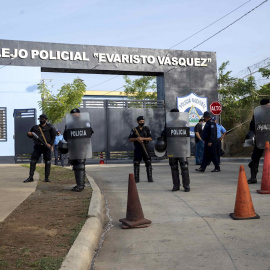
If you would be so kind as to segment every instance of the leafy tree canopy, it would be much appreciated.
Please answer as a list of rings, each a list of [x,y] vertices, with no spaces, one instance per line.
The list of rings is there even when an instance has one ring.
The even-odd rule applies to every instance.
[[[68,113],[75,107],[79,107],[86,89],[86,86],[83,80],[79,78],[75,78],[73,83],[64,84],[56,95],[53,95],[44,81],[38,84],[38,89],[42,99],[39,103],[39,106],[43,113],[47,115],[49,121],[53,124],[61,122],[62,118]]]
[[[227,129],[235,126],[235,125],[245,121],[252,116],[254,107],[258,106],[260,101],[264,97],[269,96],[270,92],[270,88],[268,84],[260,87],[256,83],[255,79],[252,75],[246,79],[236,78],[231,76],[231,71],[225,71],[230,62],[224,62],[218,70],[219,72],[218,84],[219,86],[218,94],[219,92],[219,101],[221,102],[223,109],[221,116],[223,122],[225,122]],[[264,77],[268,77],[270,73],[270,69],[260,69],[260,71]]]
[[[157,93],[155,77],[153,76],[142,76],[141,78],[132,80],[129,76],[126,75],[122,77],[124,77],[125,83],[124,87],[125,89],[124,91],[130,99],[142,100],[146,99],[155,100],[157,99]],[[151,90],[151,93],[146,91]]]
[[[260,67],[259,72],[261,72],[262,76],[268,79],[269,79],[270,75],[270,62],[267,68],[261,68]]]

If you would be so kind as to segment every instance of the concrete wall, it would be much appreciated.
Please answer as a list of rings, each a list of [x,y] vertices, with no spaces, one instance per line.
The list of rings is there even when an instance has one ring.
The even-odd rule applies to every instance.
[[[40,113],[37,102],[40,100],[40,94],[38,94],[37,85],[41,79],[41,71],[40,67],[27,67],[5,66],[0,66],[0,107],[7,107],[7,141],[0,141],[0,163],[4,163],[9,161],[9,163],[14,161],[14,120],[13,115],[14,109],[20,109],[37,108],[37,115],[41,114]]]

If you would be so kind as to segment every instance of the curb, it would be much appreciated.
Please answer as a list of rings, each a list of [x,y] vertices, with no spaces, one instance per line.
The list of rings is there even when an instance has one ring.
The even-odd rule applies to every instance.
[[[99,188],[92,177],[86,175],[91,186],[93,190],[88,212],[89,217],[86,221],[81,231],[72,246],[67,255],[62,263],[60,270],[89,270],[94,256],[100,240],[105,222],[105,202],[104,197],[101,193]]]

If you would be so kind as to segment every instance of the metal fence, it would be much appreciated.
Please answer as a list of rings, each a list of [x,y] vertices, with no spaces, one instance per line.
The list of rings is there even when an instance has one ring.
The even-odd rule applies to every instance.
[[[90,117],[91,125],[94,131],[92,138],[92,142],[94,157],[99,158],[99,153],[104,152],[105,159],[128,159],[133,158],[133,143],[130,143],[128,139],[131,129],[137,126],[136,118],[142,114],[145,118],[145,125],[149,126],[153,136],[153,140],[150,144],[152,155],[155,159],[153,152],[154,140],[160,136],[165,124],[165,116],[164,101],[148,100],[102,100],[84,99],[81,104],[80,108],[81,112],[90,112]],[[65,123],[65,118],[61,123],[55,126],[62,132],[64,131]]]

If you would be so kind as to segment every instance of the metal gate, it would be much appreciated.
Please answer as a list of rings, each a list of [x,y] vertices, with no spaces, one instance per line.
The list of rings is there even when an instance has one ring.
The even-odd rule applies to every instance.
[[[133,157],[133,151],[134,147],[132,142],[131,144],[128,139],[131,129],[138,125],[136,120],[138,116],[143,115],[145,118],[145,125],[149,126],[152,132],[153,140],[150,144],[150,147],[153,151],[154,141],[155,139],[160,136],[165,124],[165,119],[164,100],[98,100],[84,99],[80,107],[80,112],[90,112],[90,117],[91,125],[94,131],[92,138],[93,153],[93,157],[99,157],[100,153],[101,152],[105,153],[105,159],[124,159]],[[65,119],[61,123],[54,125],[63,133],[65,125]],[[155,157],[154,153],[152,150],[153,157]]]
[[[27,137],[27,133],[31,127],[32,126],[36,124],[36,109],[14,109],[14,128],[15,156],[15,163],[28,162],[29,162],[31,151],[32,153],[33,147],[33,142]]]

